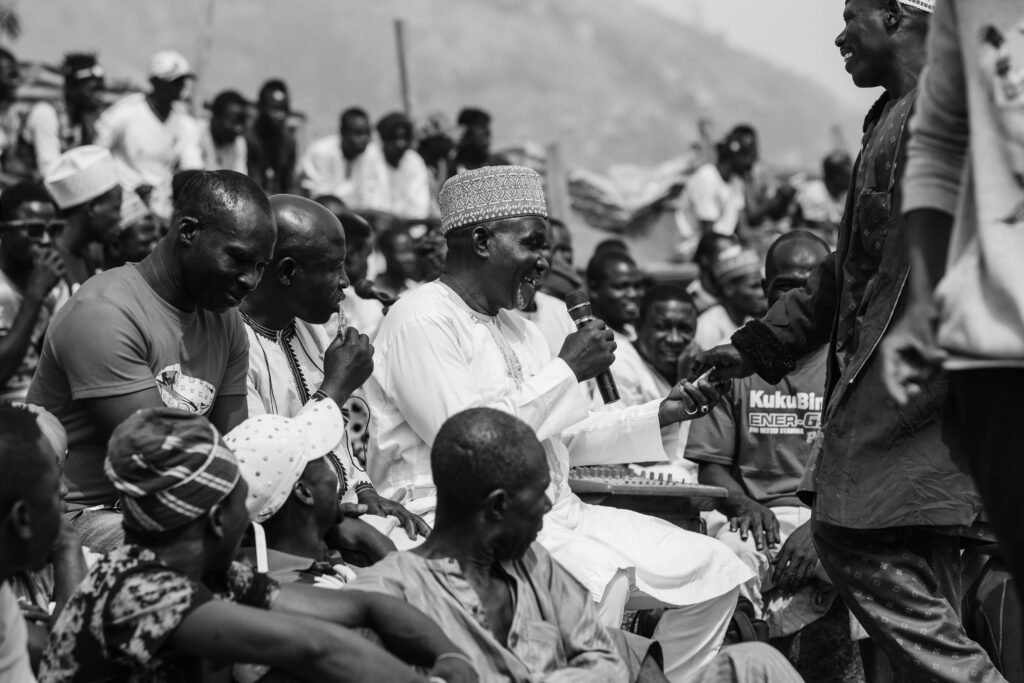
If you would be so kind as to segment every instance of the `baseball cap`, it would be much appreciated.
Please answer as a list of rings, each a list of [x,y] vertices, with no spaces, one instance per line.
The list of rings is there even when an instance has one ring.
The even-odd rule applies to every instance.
[[[163,50],[152,55],[149,66],[149,77],[170,82],[183,77],[195,77],[187,60],[181,53],[173,50]]]

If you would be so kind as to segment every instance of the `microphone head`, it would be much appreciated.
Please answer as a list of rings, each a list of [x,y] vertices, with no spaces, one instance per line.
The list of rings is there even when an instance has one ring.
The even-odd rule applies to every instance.
[[[371,280],[363,278],[359,280],[353,285],[353,289],[357,296],[364,299],[376,299],[377,295],[374,284]]]
[[[580,289],[569,292],[566,296],[565,301],[567,309],[573,321],[578,323],[582,321],[585,322],[592,318],[592,313],[588,295],[584,290]]]

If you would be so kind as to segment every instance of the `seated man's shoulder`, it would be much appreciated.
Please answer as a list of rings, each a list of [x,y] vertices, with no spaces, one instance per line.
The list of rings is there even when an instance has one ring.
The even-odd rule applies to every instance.
[[[451,319],[457,307],[456,296],[445,286],[436,281],[426,283],[403,294],[384,317],[374,345],[379,345],[385,342],[389,336],[397,334],[411,324],[437,322],[445,324]]]
[[[144,284],[132,266],[121,266],[96,275],[85,281],[72,296],[67,305],[63,306],[54,321],[54,329],[59,330],[63,320],[81,320],[88,323],[90,319],[108,322],[109,317],[121,314],[130,316],[140,310],[152,301],[152,292]]]
[[[356,578],[347,584],[345,589],[359,590],[386,594],[401,598],[405,597],[407,593],[407,587],[416,583],[420,574],[419,569],[424,566],[425,560],[418,555],[411,551],[399,551],[391,553],[371,566],[355,569]]]
[[[336,134],[332,134],[317,139],[309,145],[306,155],[311,157],[316,156],[323,156],[327,154],[335,153],[340,156],[340,136]]]

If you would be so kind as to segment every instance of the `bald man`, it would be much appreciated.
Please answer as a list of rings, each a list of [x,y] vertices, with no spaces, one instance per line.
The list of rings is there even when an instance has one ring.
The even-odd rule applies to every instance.
[[[787,636],[824,615],[835,596],[835,591],[821,582],[828,579],[817,560],[810,533],[810,510],[796,495],[807,468],[814,440],[820,428],[825,379],[826,349],[822,349],[802,360],[794,371],[777,384],[770,384],[758,376],[734,380],[730,397],[714,407],[707,419],[692,422],[684,456],[699,466],[699,482],[725,487],[731,494],[716,507],[730,522],[721,526],[716,535],[758,574],[741,589],[741,594],[752,603],[755,617],[767,619],[773,637]],[[811,232],[800,230],[785,234],[773,243],[766,257],[764,290],[770,306],[791,290],[805,286],[815,268],[831,253],[827,243]]]
[[[373,368],[373,349],[367,336],[352,327],[338,327],[337,314],[350,283],[345,270],[346,240],[341,222],[333,212],[317,202],[294,195],[280,194],[269,199],[279,238],[260,285],[239,307],[249,343],[247,385],[248,415],[271,413],[295,418],[311,400],[331,400],[342,407],[367,379]],[[379,496],[365,472],[365,466],[353,459],[352,454],[361,450],[350,446],[332,460],[341,484],[343,501],[365,505],[372,516],[391,517],[403,526],[410,538],[429,532],[429,527],[399,504]],[[391,549],[377,546],[378,554]],[[348,434],[350,441],[361,435]]]
[[[139,409],[167,406],[206,416],[220,431],[228,431],[246,418],[246,377],[248,346],[241,321],[234,307],[256,287],[275,244],[276,230],[267,197],[249,177],[232,171],[197,172],[183,187],[175,207],[172,225],[153,253],[141,262],[116,268],[89,279],[60,311],[49,327],[27,401],[44,407],[58,417],[67,432],[69,453],[64,472],[69,512],[85,546],[104,552],[120,543],[122,534],[117,492],[104,473],[103,464],[107,443],[114,428]]]

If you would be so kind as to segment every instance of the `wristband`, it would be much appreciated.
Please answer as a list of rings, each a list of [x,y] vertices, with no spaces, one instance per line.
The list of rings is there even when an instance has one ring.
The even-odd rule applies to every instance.
[[[328,394],[322,390],[318,390],[310,397],[310,401],[321,401],[329,398]]]
[[[446,659],[449,659],[461,661],[471,668],[475,671],[475,667],[471,659],[466,655],[460,652],[450,652],[439,655],[435,660],[435,666],[440,662]]]

